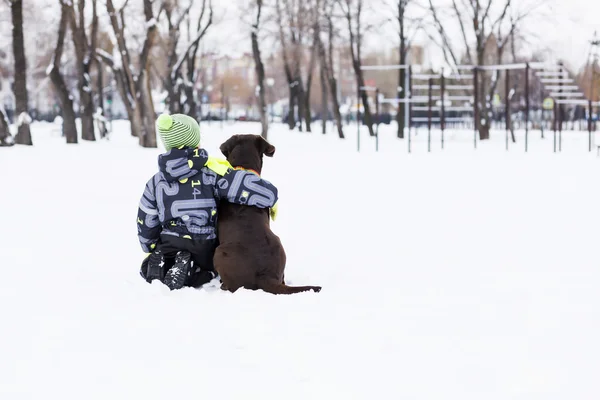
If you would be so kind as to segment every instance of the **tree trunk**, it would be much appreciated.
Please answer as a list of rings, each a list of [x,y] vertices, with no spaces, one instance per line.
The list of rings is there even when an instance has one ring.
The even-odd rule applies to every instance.
[[[328,105],[327,80],[325,71],[323,67],[321,67],[320,75],[321,93],[321,98],[322,106],[321,110],[322,124],[322,134],[326,134],[327,129],[326,127],[328,119],[329,114]]]
[[[8,120],[7,119],[4,111],[0,105],[0,147],[10,146],[14,145],[14,140],[9,130]]]
[[[365,86],[363,72],[361,68],[362,64],[361,57],[361,38],[360,24],[362,5],[362,0],[358,2],[358,10],[355,16],[357,20],[357,29],[355,33],[352,24],[352,16],[349,8],[346,15],[350,40],[350,52],[357,85],[357,92],[362,101],[364,110],[364,121],[368,128],[370,136],[375,136],[372,124],[372,118],[368,99],[367,92],[360,88]]]
[[[334,77],[329,80],[329,85],[331,93],[332,100],[333,106],[333,112],[335,119],[339,137],[342,139],[346,137],[343,132],[342,119],[340,109],[339,101],[337,97],[337,81]]]
[[[397,109],[396,118],[398,131],[397,132],[397,137],[403,140],[404,136],[405,123],[406,113],[406,103],[402,102],[397,102]],[[400,100],[406,100],[406,85],[405,81],[406,73],[405,69],[399,69],[399,82],[398,87],[403,89],[398,93]],[[402,60],[400,64],[404,64]]]
[[[311,125],[312,119],[312,115],[310,101],[310,87],[308,87],[306,91],[304,93],[304,103],[303,110],[305,122],[306,130],[308,132],[312,132]]]
[[[355,60],[353,63],[359,92],[362,103],[364,110],[364,121],[368,128],[370,136],[375,136],[373,129],[372,117],[368,100],[367,90],[361,90],[360,88],[365,86],[364,81],[363,73],[361,69],[361,65],[359,61]]]
[[[98,97],[98,109],[101,111],[102,115],[105,115],[104,96],[104,70],[103,65],[102,63],[98,61],[97,64],[97,71],[98,75],[97,79]]]
[[[480,140],[488,140],[490,137],[490,130],[488,101],[486,94],[486,79],[484,70],[480,70],[479,77],[479,92],[478,96],[479,120],[475,121],[478,127],[480,138]],[[484,48],[478,46],[478,51],[477,58],[478,66],[484,66]]]
[[[260,18],[262,6],[262,1],[258,0],[257,3],[258,6],[256,22],[251,31],[251,37],[252,49],[259,92],[258,94],[260,117],[262,129],[262,137],[267,139],[268,133],[268,119],[266,111],[267,110],[267,106],[265,94],[265,74],[264,65],[262,61],[259,47],[258,32],[260,22]]]
[[[80,96],[80,113],[82,133],[82,140],[95,141],[94,112],[93,98],[91,91],[91,82],[89,82],[89,74],[87,74],[80,78],[80,84],[79,88]]]
[[[137,109],[140,110],[141,128],[139,139],[139,143],[142,147],[153,148],[157,148],[157,142],[155,128],[155,122],[156,118],[152,99],[149,75],[148,71],[142,71],[139,76],[139,85],[138,92],[140,95],[140,99],[136,103]]]
[[[122,11],[120,15],[121,21],[112,0],[105,0],[113,31],[117,39],[118,50],[123,61],[117,65],[111,58],[100,55],[112,68],[117,80],[119,91],[126,108],[130,121],[132,136],[138,136],[140,145],[144,147],[157,147],[156,134],[154,124],[156,117],[150,89],[149,70],[149,56],[157,34],[157,29],[153,13],[152,0],[143,0],[144,12],[146,19],[146,33],[139,59],[139,73],[134,73],[125,39],[124,28],[124,17]]]
[[[296,101],[298,112],[297,118],[298,120],[298,128],[299,132],[303,132],[303,122],[305,114],[305,94],[301,78],[297,78],[296,83],[297,81]]]
[[[69,91],[59,70],[58,61],[55,61],[54,65],[49,75],[51,81],[58,96],[62,111],[63,124],[62,127],[63,135],[66,139],[66,142],[70,144],[74,144],[78,143],[78,134],[76,124],[76,118],[71,97]],[[59,41],[61,36],[59,32]],[[57,45],[62,47],[62,44]],[[59,58],[54,60],[61,60]]]
[[[27,83],[26,62],[23,32],[23,27],[22,0],[11,0],[11,8],[13,28],[13,46],[15,79],[14,84],[14,89],[16,101],[16,112],[17,116],[18,132],[15,138],[15,143],[26,145],[33,145],[30,130],[30,118],[28,112],[28,100]]]
[[[306,90],[304,92],[304,116],[306,127],[306,132],[312,132],[311,127],[312,118],[311,105],[311,99],[312,77],[313,76],[312,67],[308,74]]]
[[[404,15],[406,4],[405,0],[398,0],[398,7],[399,37],[399,62],[402,66],[406,64],[406,57],[407,53],[406,44],[405,32]],[[406,103],[399,103],[397,105],[396,122],[397,120],[397,138],[404,139],[404,134],[406,114]],[[405,100],[406,98],[407,91],[405,79],[406,79],[406,70],[402,68],[398,70],[398,88],[402,88],[401,92],[396,92],[400,100]]]
[[[141,117],[136,108],[132,104],[130,100],[129,93],[127,87],[126,77],[125,73],[122,69],[112,70],[117,84],[117,89],[125,107],[127,115],[130,125],[131,136],[138,137],[140,136],[141,122]]]
[[[289,129],[292,130],[295,128],[295,107],[296,91],[294,87],[292,87],[293,83],[293,81],[288,81],[289,92],[289,96],[288,105],[289,109],[288,114],[287,121]]]
[[[82,140],[95,141],[94,110],[94,105],[90,73],[96,49],[95,49],[97,38],[98,22],[96,5],[97,1],[92,0],[93,11],[90,38],[92,43],[88,43],[86,30],[85,13],[86,0],[80,0],[77,4],[78,8],[77,16],[75,13],[72,4],[64,7],[69,7],[72,12],[69,16],[72,30],[72,36],[75,49],[79,97],[79,107],[81,123],[82,136]]]
[[[334,33],[332,16],[328,16],[328,49],[327,58],[326,55],[325,48],[320,37],[318,39],[319,53],[321,53],[321,60],[327,76],[333,107],[333,112],[339,136],[341,139],[345,138],[343,131],[342,119],[340,111],[337,82],[333,70],[333,41]]]
[[[193,80],[194,70],[188,71],[188,75],[187,82],[184,83],[184,87],[186,98],[186,107],[181,109],[185,110],[186,113],[194,118],[198,119],[198,113],[196,101],[194,97],[194,84]]]

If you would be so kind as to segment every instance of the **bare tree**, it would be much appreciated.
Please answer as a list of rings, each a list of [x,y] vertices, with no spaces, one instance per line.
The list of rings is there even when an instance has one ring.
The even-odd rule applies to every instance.
[[[332,0],[322,0],[322,24],[324,25],[327,39],[327,47],[322,38],[321,29],[315,37],[319,60],[321,79],[326,81],[330,94],[333,112],[339,137],[344,138],[338,95],[338,87],[337,80],[334,74],[333,65],[334,32],[333,13],[335,2]],[[327,100],[327,90],[322,82],[323,90],[323,121],[325,121],[328,115]],[[323,123],[323,133],[325,133],[325,122]]]
[[[364,119],[369,131],[370,136],[374,136],[372,117],[369,104],[367,92],[361,89],[365,86],[364,75],[362,69],[362,60],[361,56],[362,50],[362,43],[364,32],[363,20],[365,7],[365,0],[338,0],[341,9],[346,20],[349,36],[349,41],[352,64],[355,74],[357,86],[357,96],[361,98],[364,110]]]
[[[199,69],[196,67],[197,55],[200,45],[200,43],[205,36],[208,30],[212,26],[213,20],[213,7],[212,0],[203,0],[200,14],[197,20],[195,32],[196,32],[196,36],[191,41],[185,54],[186,68],[185,90],[188,107],[188,113],[195,114],[197,106],[194,96],[194,83],[198,77]]]
[[[286,22],[284,21],[281,2],[283,0],[276,0],[276,4],[277,18],[279,30],[279,36],[285,73],[288,84],[289,95],[288,110],[288,115],[287,122],[290,129],[294,129],[296,124],[295,119],[295,109],[296,105],[295,103],[297,96],[298,86],[298,82],[296,82],[295,77],[292,71],[292,67],[290,58],[288,55],[288,49],[287,36],[284,29]],[[292,37],[295,41],[295,34],[292,30]]]
[[[515,30],[524,19],[532,14],[544,2],[536,0],[524,7],[516,8],[513,0],[479,0],[475,1],[459,0],[452,0],[450,18],[458,25],[461,39],[461,48],[465,48],[464,60],[478,69],[486,64],[486,56],[490,55],[495,62],[501,61],[504,50]],[[428,0],[429,8],[435,28],[439,36],[446,61],[451,65],[458,65],[462,59],[447,31],[448,22],[444,20],[442,12],[443,8],[433,4],[433,0]],[[495,91],[498,80],[498,71],[492,75],[490,87],[485,79],[481,79],[479,86],[478,101],[479,120],[474,122],[477,124],[481,141],[489,138],[490,125],[489,120],[491,94]],[[492,41],[496,43],[495,54],[489,54]]]
[[[267,140],[268,132],[268,120],[266,111],[267,107],[265,92],[265,70],[260,51],[258,34],[261,26],[261,16],[263,5],[263,0],[256,0],[256,18],[251,29],[251,37],[252,49],[255,67],[257,82],[257,86],[259,105],[259,111],[262,128],[262,136]]]
[[[392,0],[386,3],[392,10],[394,17],[394,22],[397,26],[398,42],[398,60],[400,65],[406,65],[413,38],[420,29],[424,18],[420,16],[409,18],[408,14],[409,8],[412,4],[415,4],[415,0]],[[405,110],[404,103],[398,103],[396,116],[397,126],[397,138],[404,138],[405,120]],[[408,92],[406,85],[406,69],[402,68],[398,70],[398,83],[397,96],[401,101],[405,100]]]
[[[14,91],[16,100],[16,107],[18,131],[14,143],[26,145],[32,145],[30,126],[31,119],[28,112],[27,72],[27,68],[23,32],[23,0],[10,0],[13,29],[13,46],[15,73]]]
[[[140,145],[144,147],[157,147],[156,135],[154,124],[156,117],[150,89],[150,51],[155,41],[157,34],[156,20],[154,13],[152,0],[144,0],[143,5],[146,24],[146,30],[138,62],[138,71],[134,68],[131,55],[132,51],[128,47],[124,31],[126,26],[125,11],[128,1],[118,10],[114,8],[113,0],[106,0],[107,9],[109,14],[112,29],[116,38],[116,47],[113,56],[98,48],[97,53],[108,66],[112,69],[116,79],[118,89],[127,111],[131,126],[132,135],[139,137]],[[157,19],[162,11],[162,3],[158,12]]]
[[[92,18],[89,39],[86,31],[85,8],[87,0],[78,0],[77,5],[77,12],[70,1],[68,6],[72,9],[69,15],[69,22],[72,32],[73,41],[75,46],[75,51],[78,79],[78,83],[82,136],[82,140],[95,141],[94,126],[94,109],[91,78],[90,73],[91,66],[95,59],[95,54],[97,45],[98,27],[97,0],[91,0],[92,6]]]
[[[307,131],[311,132],[311,124],[312,116],[310,104],[310,94],[314,69],[317,59],[317,47],[315,41],[318,31],[314,30],[318,22],[319,8],[312,0],[303,1],[291,0],[276,0],[276,7],[277,20],[279,31],[279,39],[281,47],[285,73],[289,87],[289,105],[288,124],[291,130],[296,126],[295,117],[296,106],[300,123],[298,128],[302,131],[302,119],[304,119]],[[305,63],[306,49],[309,49],[308,63]],[[302,66],[307,64],[305,73],[306,77],[303,76]]]
[[[166,103],[168,111],[172,113],[182,113],[180,97],[181,99],[182,80],[180,77],[179,71],[175,71],[174,68],[178,60],[177,49],[181,33],[181,25],[185,18],[189,18],[189,13],[194,1],[190,1],[186,7],[178,7],[179,3],[175,2],[167,1],[164,6],[165,12],[164,12],[168,25],[167,58],[167,63],[168,73],[163,83],[168,93]]]
[[[60,70],[61,60],[63,55],[64,43],[69,21],[73,12],[72,6],[66,0],[60,0],[61,10],[61,17],[59,25],[57,42],[53,57],[52,62],[47,71],[51,81],[58,96],[61,105],[63,121],[62,129],[67,143],[78,143],[78,134],[75,121],[76,119],[73,107],[73,101]]]
[[[168,97],[167,104],[171,112],[180,112],[196,116],[197,110],[196,100],[194,94],[194,86],[198,76],[198,70],[196,66],[197,52],[201,41],[205,36],[213,21],[213,7],[212,0],[202,0],[199,16],[194,31],[190,26],[190,11],[195,2],[191,0],[186,6],[182,6],[177,2],[164,2],[164,8],[169,30],[168,52],[168,75],[165,81]],[[187,32],[188,36],[188,42],[182,52],[178,55],[177,48],[180,42],[181,27],[186,18],[188,22]]]

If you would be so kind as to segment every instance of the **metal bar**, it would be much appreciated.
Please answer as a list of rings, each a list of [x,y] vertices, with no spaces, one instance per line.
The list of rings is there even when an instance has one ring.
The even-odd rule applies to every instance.
[[[431,100],[432,92],[433,80],[431,77],[429,80],[429,89],[428,93],[429,93],[428,114],[428,119],[429,117],[428,124],[428,152],[432,151],[431,150],[431,129],[432,123],[431,119],[432,115],[432,98]]]
[[[560,104],[571,105],[588,105],[588,100],[580,99],[564,99],[560,100],[556,100],[556,103]],[[592,105],[595,106],[600,106],[600,102],[593,102]]]
[[[590,101],[589,99],[588,112],[588,124],[589,144],[589,152],[593,151],[592,150],[592,112],[593,112],[592,108],[593,108],[591,99]]]
[[[525,152],[529,151],[528,150],[528,143],[529,121],[530,106],[529,85],[530,67],[528,63],[527,64],[525,74],[525,131]]]
[[[464,122],[471,121],[474,119],[467,117],[446,117],[444,122]],[[414,122],[426,122],[430,119],[427,117],[413,117],[411,120]],[[439,122],[441,121],[441,117],[432,117],[431,120],[435,122]]]
[[[446,90],[472,90],[474,86],[470,85],[446,85]]]
[[[410,119],[412,120],[410,121],[417,122],[428,122],[430,119],[429,117],[414,117]],[[440,117],[431,117],[431,122],[432,121],[438,122],[442,120],[441,119]]]
[[[483,70],[499,71],[506,70],[525,69],[527,64],[523,63],[518,63],[516,64],[505,64],[491,65],[479,66],[478,69]]]
[[[472,112],[472,108],[470,107],[460,107],[456,106],[458,107],[444,107],[445,112],[446,111],[467,111]],[[418,111],[429,111],[430,108],[427,106],[416,106],[418,107],[413,107],[413,110]],[[431,107],[432,112],[433,111],[442,111],[442,107],[438,106]]]
[[[554,64],[550,64],[543,62],[531,62],[530,64],[530,68],[535,69],[539,69],[554,70],[554,71],[558,70],[558,67]]]
[[[451,74],[446,76],[446,79],[463,80],[463,79],[466,80],[473,79],[473,75],[452,74]]]
[[[509,97],[510,85],[510,70],[506,69],[505,72],[505,122],[506,150],[508,150],[509,143],[508,134],[510,127],[510,101]]]
[[[442,69],[441,78],[441,148],[444,149],[444,142],[445,120],[445,100],[444,96],[445,92],[445,78],[443,74],[443,70]]]
[[[404,69],[411,68],[409,67],[411,66],[407,65],[395,64],[397,65],[367,65],[361,66],[361,70],[395,70]]]
[[[477,135],[479,122],[478,101],[479,93],[478,76],[478,72],[477,68],[473,68],[473,76],[474,76],[473,80],[474,102],[473,108],[474,108],[473,112],[474,118],[474,148],[477,148]]]
[[[584,94],[579,92],[564,92],[558,91],[560,92],[550,92],[550,96],[557,97],[566,97],[564,98],[572,97],[584,97]]]
[[[564,76],[568,77],[568,74],[556,71],[539,71],[541,72],[536,72],[535,75],[539,77],[560,77]]]
[[[553,108],[553,122],[554,142],[554,151],[556,154],[556,142],[557,122],[557,113],[558,105],[556,101],[554,101]]]
[[[408,153],[411,153],[411,131],[410,124],[412,112],[412,105],[409,101],[408,106],[408,139]],[[413,88],[412,79],[412,68],[413,67],[409,66],[408,71],[408,76],[409,96],[409,100],[413,99],[412,98],[412,92]]]
[[[556,84],[565,83],[572,83],[575,81],[571,78],[563,78],[559,79],[540,79],[540,82],[543,83],[552,83]]]
[[[377,87],[375,91],[376,97],[375,97],[376,117],[376,132],[375,136],[376,148],[376,152],[378,152],[379,148],[379,137],[378,133],[379,129],[380,114],[379,95],[379,90]]]
[[[564,115],[564,106],[560,104],[559,109],[559,152],[563,151],[562,150],[562,131]],[[563,82],[558,83],[561,87],[562,88],[558,91],[562,94],[562,90]],[[559,63],[561,73],[562,71],[563,73],[562,63]]]
[[[360,88],[357,93],[357,108],[356,112],[357,120],[357,151],[360,152],[360,105],[361,101],[360,96]]]
[[[413,89],[418,90],[429,90],[429,85],[415,85],[414,84]],[[433,85],[432,89],[440,90],[438,89],[442,88],[438,85]]]
[[[446,96],[445,99],[451,101],[471,101],[473,100],[473,96]]]
[[[546,90],[553,91],[561,90],[561,86],[557,85],[549,85],[545,86],[545,88]],[[579,86],[575,85],[563,85],[562,88],[564,90],[578,90],[580,89]]]
[[[441,75],[437,74],[414,74],[413,77],[413,79],[424,80],[435,79],[439,79]]]
[[[360,90],[365,91],[373,91],[377,90],[377,88],[372,86],[362,86],[361,85]]]

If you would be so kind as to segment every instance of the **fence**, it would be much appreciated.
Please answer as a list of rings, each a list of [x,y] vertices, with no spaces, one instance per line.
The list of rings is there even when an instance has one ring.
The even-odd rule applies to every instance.
[[[477,148],[479,130],[480,112],[487,111],[488,107],[480,108],[480,96],[484,95],[481,75],[491,72],[496,80],[504,73],[504,102],[503,123],[506,133],[506,147],[508,151],[510,139],[514,142],[513,98],[519,85],[511,86],[511,78],[515,77],[514,70],[524,74],[522,116],[524,120],[525,136],[525,151],[528,151],[529,134],[532,111],[532,96],[531,79],[533,74],[540,86],[538,104],[542,137],[546,123],[544,110],[551,111],[552,115],[551,127],[554,133],[554,152],[562,150],[562,130],[565,123],[572,122],[574,128],[577,115],[585,115],[589,140],[589,151],[592,151],[592,136],[597,127],[593,119],[594,108],[600,108],[600,102],[593,102],[587,99],[561,64],[555,65],[535,62],[512,64],[479,66],[465,65],[456,66],[451,73],[445,74],[443,70],[439,74],[423,73],[414,73],[412,65],[369,65],[360,67],[364,71],[407,70],[404,86],[407,90],[405,98],[393,97],[385,98],[380,93],[379,87],[365,86],[359,88],[357,103],[357,123],[360,118],[360,99],[363,92],[375,93],[376,120],[379,121],[380,104],[391,104],[405,108],[405,123],[408,133],[408,152],[411,152],[411,127],[426,124],[428,132],[428,151],[431,151],[431,131],[434,124],[441,129],[441,145],[444,149],[444,133],[448,125],[467,127],[472,126],[474,134],[473,145]],[[574,108],[572,121],[566,117],[568,106]],[[357,148],[360,152],[360,122],[357,134]],[[377,151],[379,147],[378,123],[375,138]]]

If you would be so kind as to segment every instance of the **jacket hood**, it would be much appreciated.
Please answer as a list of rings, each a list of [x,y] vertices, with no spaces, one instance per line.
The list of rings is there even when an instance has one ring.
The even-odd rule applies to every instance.
[[[208,154],[205,149],[189,148],[176,149],[174,148],[163,154],[159,155],[158,160],[159,169],[169,183],[170,182],[189,178],[194,176],[200,172],[201,168],[205,165],[208,160]]]

